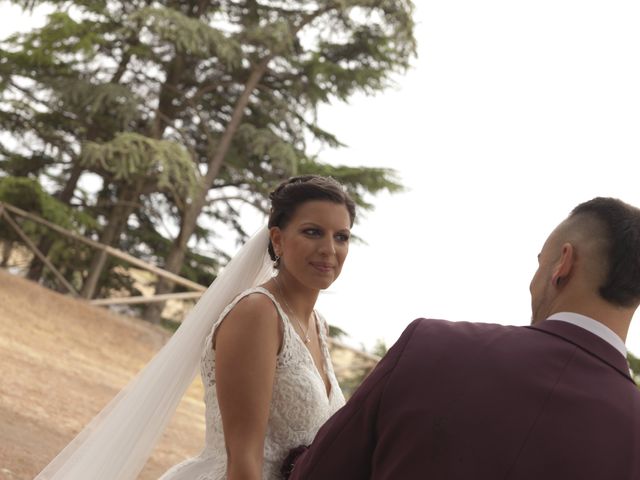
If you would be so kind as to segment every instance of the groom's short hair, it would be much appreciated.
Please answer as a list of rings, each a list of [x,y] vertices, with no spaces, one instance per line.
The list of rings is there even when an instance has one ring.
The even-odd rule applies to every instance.
[[[596,220],[601,227],[592,231],[592,235],[601,235],[605,237],[605,256],[604,260],[606,273],[602,282],[599,287],[599,292],[603,299],[615,305],[626,307],[632,307],[640,304],[640,209],[627,204],[616,198],[597,197],[581,204],[574,208],[568,219],[578,220],[582,216]]]

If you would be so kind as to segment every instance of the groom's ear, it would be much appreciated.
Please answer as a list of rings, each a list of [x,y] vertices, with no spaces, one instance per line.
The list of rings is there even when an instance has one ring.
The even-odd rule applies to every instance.
[[[559,287],[565,284],[567,279],[568,279],[573,271],[575,263],[575,247],[570,243],[564,243],[561,247],[560,256],[553,269],[551,281],[552,280],[553,285]]]

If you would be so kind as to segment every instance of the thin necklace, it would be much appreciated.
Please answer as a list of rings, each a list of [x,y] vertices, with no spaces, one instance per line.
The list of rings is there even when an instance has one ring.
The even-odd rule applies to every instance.
[[[295,319],[298,324],[300,328],[301,333],[303,333],[305,345],[310,343],[310,338],[308,334],[310,329],[311,323],[310,321],[307,327],[307,330],[305,331],[300,321],[294,314],[292,309],[289,305],[284,295],[279,281],[277,276],[274,276],[274,282],[276,283],[280,296],[291,316]]]

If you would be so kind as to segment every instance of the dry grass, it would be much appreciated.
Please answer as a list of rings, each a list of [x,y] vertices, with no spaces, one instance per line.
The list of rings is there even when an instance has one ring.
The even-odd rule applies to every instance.
[[[165,330],[138,319],[116,315],[105,310],[54,292],[0,269],[0,480],[30,480],[108,403],[168,340],[170,334]],[[171,423],[139,478],[143,480],[157,479],[166,469],[184,459],[197,454],[204,445],[204,420],[203,387],[198,377],[190,387]],[[347,394],[360,382],[363,372],[371,369],[376,362],[350,349],[335,344],[331,350],[336,373]]]
[[[32,479],[135,374],[167,340],[169,335],[166,331],[136,319],[113,315],[107,311],[50,291],[33,283],[0,270],[0,480]],[[198,378],[191,386],[176,414],[139,479],[155,479],[170,466],[199,452],[204,443],[204,406],[202,402],[202,386]]]

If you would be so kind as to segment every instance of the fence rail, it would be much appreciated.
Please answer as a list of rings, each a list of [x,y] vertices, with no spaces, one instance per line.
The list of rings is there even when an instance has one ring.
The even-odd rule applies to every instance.
[[[12,216],[12,214],[32,221],[47,227],[62,235],[95,248],[103,251],[112,256],[126,261],[135,266],[151,272],[190,289],[194,291],[155,295],[153,296],[117,297],[89,300],[90,304],[98,306],[104,306],[120,304],[138,304],[164,301],[173,299],[177,300],[198,299],[206,289],[206,287],[168,271],[162,269],[150,263],[139,259],[127,253],[112,247],[79,235],[36,215],[4,202],[0,202],[0,220],[4,219],[9,226],[13,229],[31,251],[39,258],[71,295],[79,298],[79,294],[75,289],[64,277],[26,234]],[[330,343],[335,347],[351,351],[367,363],[378,363],[380,357],[352,347],[329,337]]]

